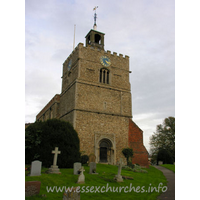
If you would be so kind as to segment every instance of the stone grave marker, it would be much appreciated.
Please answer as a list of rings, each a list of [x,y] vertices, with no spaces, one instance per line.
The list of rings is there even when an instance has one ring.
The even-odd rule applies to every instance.
[[[28,197],[39,194],[40,193],[40,189],[41,183],[40,181],[26,181],[25,184],[25,197]]]
[[[75,162],[73,166],[74,170],[74,174],[78,175],[79,173],[80,168],[81,170],[82,164],[80,162],[76,162],[76,164]]]
[[[37,160],[36,160],[32,162],[31,165],[31,169],[30,176],[40,176],[41,174],[41,170],[42,162],[41,162]]]
[[[158,161],[158,165],[162,165],[163,163],[163,161]]]
[[[69,190],[64,192],[63,196],[63,200],[80,200],[80,192],[77,192],[78,189],[79,191],[81,190],[77,187],[73,188],[72,188]]]
[[[120,159],[120,160],[118,168],[118,173],[119,174],[115,175],[114,180],[116,180],[118,182],[123,182],[123,179],[121,175],[121,171],[123,164],[123,162],[121,158]]]
[[[96,162],[96,156],[94,154],[90,154],[89,156],[88,167],[90,164],[90,162]]]
[[[85,171],[83,165],[80,170],[81,173],[80,174],[78,178],[78,179],[77,183],[80,184],[84,184],[85,182],[85,175],[82,173]]]
[[[96,172],[96,163],[94,162],[90,162],[90,169],[89,174],[99,174],[97,173]]]
[[[51,169],[50,167],[48,172],[51,173],[59,174],[60,172],[60,171],[57,165],[57,157],[59,153],[60,155],[61,151],[58,151],[58,147],[55,147],[55,150],[52,150],[52,154],[54,154],[53,165],[51,165]]]

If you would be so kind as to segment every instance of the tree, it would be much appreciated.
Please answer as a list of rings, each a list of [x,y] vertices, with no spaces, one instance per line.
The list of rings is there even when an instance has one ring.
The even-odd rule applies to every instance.
[[[167,150],[172,157],[172,160],[175,161],[175,118],[173,117],[167,117],[163,122],[163,124],[161,124],[157,125],[156,133],[153,134],[150,139],[151,153],[154,158],[158,156],[158,152],[161,150]]]
[[[157,158],[157,163],[158,165],[158,161],[163,161],[163,164],[173,164],[173,158],[170,152],[166,149],[161,149],[158,151]]]
[[[44,122],[36,122],[27,127],[25,131],[25,160],[26,164],[30,164],[33,160],[37,159],[41,161],[43,166],[49,168],[53,162],[53,158],[52,149],[53,151],[57,146],[61,152],[58,157],[57,163],[60,168],[72,168],[74,162],[80,162],[80,143],[77,132],[74,129],[72,125],[68,122],[56,119],[51,119]]]
[[[127,161],[127,165],[129,165],[129,158],[132,158],[134,153],[133,154],[133,149],[129,148],[124,148],[122,151],[123,155],[126,157]]]

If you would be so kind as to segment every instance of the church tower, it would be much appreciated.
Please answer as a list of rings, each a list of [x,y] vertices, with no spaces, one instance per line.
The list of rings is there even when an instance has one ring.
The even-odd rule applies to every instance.
[[[60,96],[60,105],[59,109],[60,115],[60,119],[68,121],[72,123],[80,138],[80,150],[88,155],[92,153],[96,155],[96,162],[102,162],[112,164],[116,164],[120,157],[125,158],[122,154],[122,149],[128,147],[129,118],[132,118],[131,107],[131,98],[129,78],[129,57],[109,51],[104,51],[104,38],[105,34],[93,29],[88,32],[85,38],[86,38],[85,46],[80,42],[63,64],[62,89]]]
[[[143,144],[143,131],[131,120],[132,116],[131,97],[131,90],[129,80],[129,56],[120,54],[113,52],[104,49],[104,40],[105,34],[101,32],[97,31],[96,16],[95,11],[95,22],[93,27],[85,37],[85,44],[79,43],[78,45],[63,63],[62,85],[61,94],[56,94],[42,110],[36,115],[36,120],[44,121],[48,119],[56,118],[70,122],[78,133],[80,140],[80,151],[85,155],[95,154],[97,163],[102,163],[115,164],[122,157],[126,163],[125,156],[121,153],[123,148],[131,147],[134,151],[134,157],[132,161],[133,164],[137,163],[148,168],[148,153]]]

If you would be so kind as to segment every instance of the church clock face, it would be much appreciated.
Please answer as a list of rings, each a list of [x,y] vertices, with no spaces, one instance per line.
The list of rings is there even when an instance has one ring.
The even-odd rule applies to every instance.
[[[70,71],[72,63],[72,60],[70,60],[68,64],[68,68],[67,66],[68,70],[69,71]]]
[[[111,62],[109,58],[106,56],[101,56],[100,61],[102,65],[106,67],[110,66]]]

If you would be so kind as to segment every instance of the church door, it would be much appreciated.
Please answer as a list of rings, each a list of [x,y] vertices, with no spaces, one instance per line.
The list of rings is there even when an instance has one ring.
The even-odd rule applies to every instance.
[[[110,162],[111,158],[107,156],[110,155],[111,148],[112,144],[110,141],[111,140],[106,139],[102,139],[100,142],[99,146],[100,148],[100,162],[104,162],[105,163]]]
[[[100,162],[107,162],[107,148],[105,147],[100,147]]]

